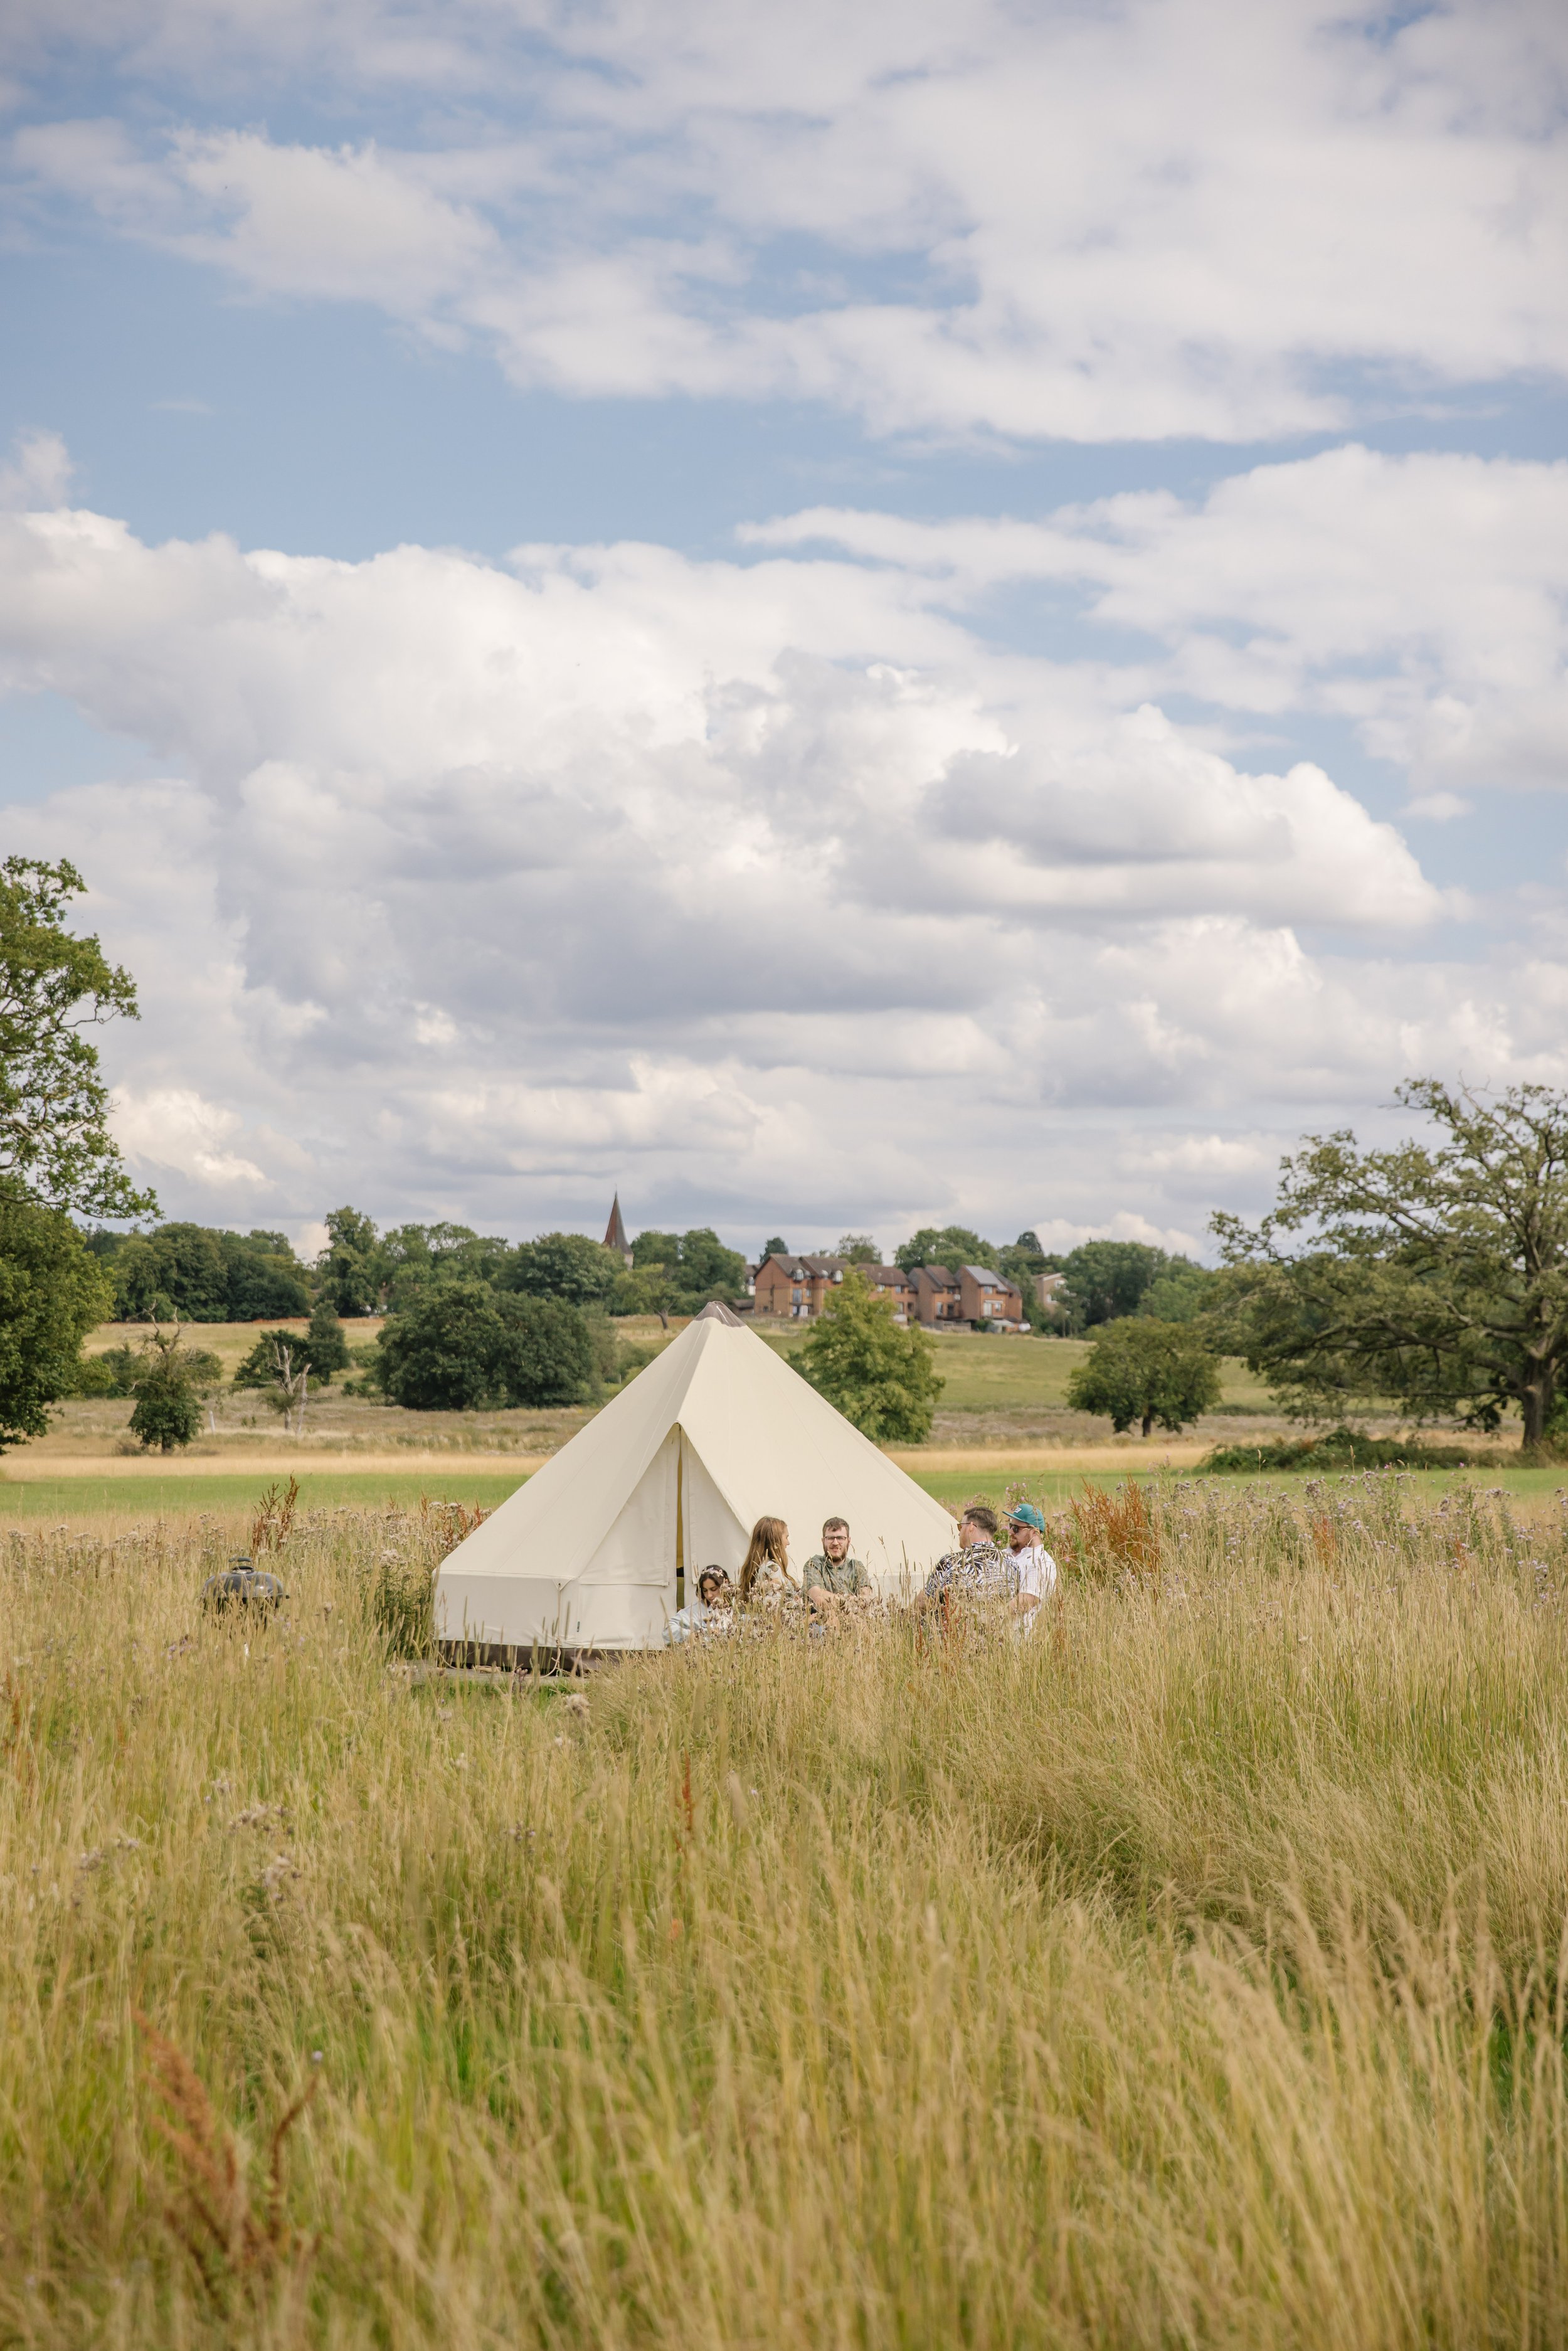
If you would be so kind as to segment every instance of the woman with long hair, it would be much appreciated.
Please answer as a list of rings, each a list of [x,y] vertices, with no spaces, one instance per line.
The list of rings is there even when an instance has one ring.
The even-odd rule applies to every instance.
[[[789,1530],[781,1519],[763,1515],[756,1521],[739,1575],[738,1596],[742,1604],[795,1589],[788,1566]]]

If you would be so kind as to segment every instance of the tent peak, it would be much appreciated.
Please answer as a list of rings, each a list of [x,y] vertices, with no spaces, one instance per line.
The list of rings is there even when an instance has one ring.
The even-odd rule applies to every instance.
[[[713,1300],[708,1301],[694,1319],[697,1322],[716,1322],[733,1327],[747,1328],[740,1317],[720,1301]]]

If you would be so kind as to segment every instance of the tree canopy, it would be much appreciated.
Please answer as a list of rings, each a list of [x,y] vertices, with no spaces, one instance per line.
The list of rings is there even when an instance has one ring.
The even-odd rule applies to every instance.
[[[1363,1152],[1349,1129],[1310,1138],[1282,1164],[1279,1202],[1255,1231],[1229,1215],[1213,1219],[1227,1263],[1234,1343],[1291,1408],[1312,1417],[1357,1401],[1391,1398],[1416,1420],[1456,1414],[1469,1426],[1491,1430],[1511,1407],[1519,1410],[1527,1449],[1553,1431],[1568,1405],[1568,1095],[1532,1083],[1490,1093],[1417,1078],[1397,1088],[1397,1102],[1430,1122],[1435,1139]]]
[[[39,1206],[14,1184],[0,1184],[0,1448],[46,1433],[49,1404],[75,1391],[80,1374],[78,1353],[82,1339],[108,1314],[110,1295],[108,1280],[65,1213]]]
[[[347,1206],[326,1215],[329,1242],[317,1259],[319,1286],[340,1316],[358,1317],[373,1313],[380,1303],[386,1278],[386,1268],[377,1227],[370,1217]]]
[[[87,886],[72,864],[11,856],[0,862],[0,1176],[46,1206],[90,1216],[128,1218],[157,1212],[154,1195],[133,1187],[108,1127],[109,1095],[99,1073],[96,1046],[84,1032],[117,1018],[138,1018],[135,986],[127,971],[106,961],[97,936],[78,937],[67,926],[68,902]]]
[[[588,1401],[597,1387],[597,1365],[592,1338],[584,1313],[566,1301],[497,1291],[480,1281],[455,1280],[435,1283],[403,1312],[389,1321],[381,1334],[382,1387],[391,1402],[414,1409],[457,1410],[499,1405],[546,1405]]]
[[[298,1400],[309,1391],[298,1389],[298,1374],[304,1373],[317,1387],[329,1384],[335,1374],[348,1368],[350,1359],[340,1322],[329,1298],[322,1296],[312,1310],[307,1332],[303,1335],[293,1330],[265,1330],[233,1374],[235,1388],[287,1393]]]
[[[287,1319],[308,1313],[311,1308],[305,1270],[283,1233],[257,1229],[246,1235],[176,1221],[145,1235],[93,1234],[89,1244],[103,1257],[114,1286],[114,1317],[121,1321],[237,1322]]]
[[[136,1401],[130,1423],[131,1431],[146,1448],[159,1447],[164,1454],[189,1444],[200,1429],[200,1371],[180,1344],[178,1330],[151,1332],[145,1355],[132,1389]]]
[[[534,1296],[563,1298],[576,1306],[603,1302],[625,1270],[622,1257],[585,1235],[553,1231],[512,1249],[500,1275],[503,1287]]]
[[[1136,1312],[1153,1281],[1173,1262],[1163,1249],[1147,1244],[1099,1239],[1082,1243],[1061,1260],[1065,1280],[1063,1303],[1076,1328],[1091,1328]]]
[[[429,1285],[454,1281],[499,1283],[511,1255],[510,1244],[499,1236],[482,1236],[467,1226],[445,1219],[427,1226],[412,1222],[388,1230],[381,1239],[386,1301],[392,1312],[404,1311]]]
[[[1172,1258],[1144,1291],[1136,1311],[1139,1315],[1170,1322],[1193,1322],[1217,1303],[1222,1286],[1219,1274],[1180,1258]]]
[[[811,1325],[795,1364],[810,1384],[874,1442],[918,1444],[929,1436],[936,1400],[945,1383],[936,1366],[936,1345],[919,1328],[902,1328],[894,1320],[892,1301],[874,1290],[859,1270],[852,1266],[829,1296],[820,1317]]]
[[[950,1225],[943,1228],[921,1228],[895,1251],[894,1262],[907,1272],[924,1265],[941,1265],[952,1271],[964,1263],[1000,1271],[999,1251],[971,1229]]]
[[[319,1297],[311,1311],[305,1342],[312,1374],[324,1382],[329,1382],[333,1375],[349,1368],[350,1361],[350,1352],[339,1315],[329,1298]]]
[[[881,1262],[879,1250],[873,1237],[851,1232],[841,1237],[831,1253],[851,1264],[875,1264]]]
[[[1137,1423],[1145,1439],[1155,1423],[1175,1433],[1219,1401],[1220,1375],[1217,1359],[1192,1326],[1163,1323],[1137,1316],[1125,1316],[1102,1326],[1086,1357],[1070,1374],[1066,1399],[1072,1409],[1109,1417],[1119,1434]]]
[[[1047,1256],[1034,1232],[1029,1229],[1020,1234],[1015,1242],[1002,1247],[998,1252],[998,1270],[1019,1287],[1027,1299],[1031,1295],[1034,1280],[1040,1274],[1055,1267],[1060,1260]]]
[[[609,1300],[612,1311],[695,1312],[711,1298],[732,1303],[745,1295],[745,1261],[740,1253],[726,1247],[712,1228],[698,1228],[682,1234],[649,1229],[633,1238],[633,1270],[618,1282]]]

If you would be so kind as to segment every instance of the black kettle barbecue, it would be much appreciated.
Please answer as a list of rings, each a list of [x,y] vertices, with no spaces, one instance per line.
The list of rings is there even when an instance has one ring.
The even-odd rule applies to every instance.
[[[233,1555],[225,1570],[209,1578],[203,1586],[202,1602],[204,1612],[219,1614],[234,1608],[265,1617],[288,1597],[279,1579],[256,1566],[248,1554]]]

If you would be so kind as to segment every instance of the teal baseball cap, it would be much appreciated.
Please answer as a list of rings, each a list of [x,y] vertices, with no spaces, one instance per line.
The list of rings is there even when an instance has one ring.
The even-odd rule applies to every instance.
[[[1010,1523],[1024,1525],[1040,1533],[1045,1532],[1045,1523],[1040,1510],[1033,1505],[1024,1504],[1017,1510],[1005,1513]]]

